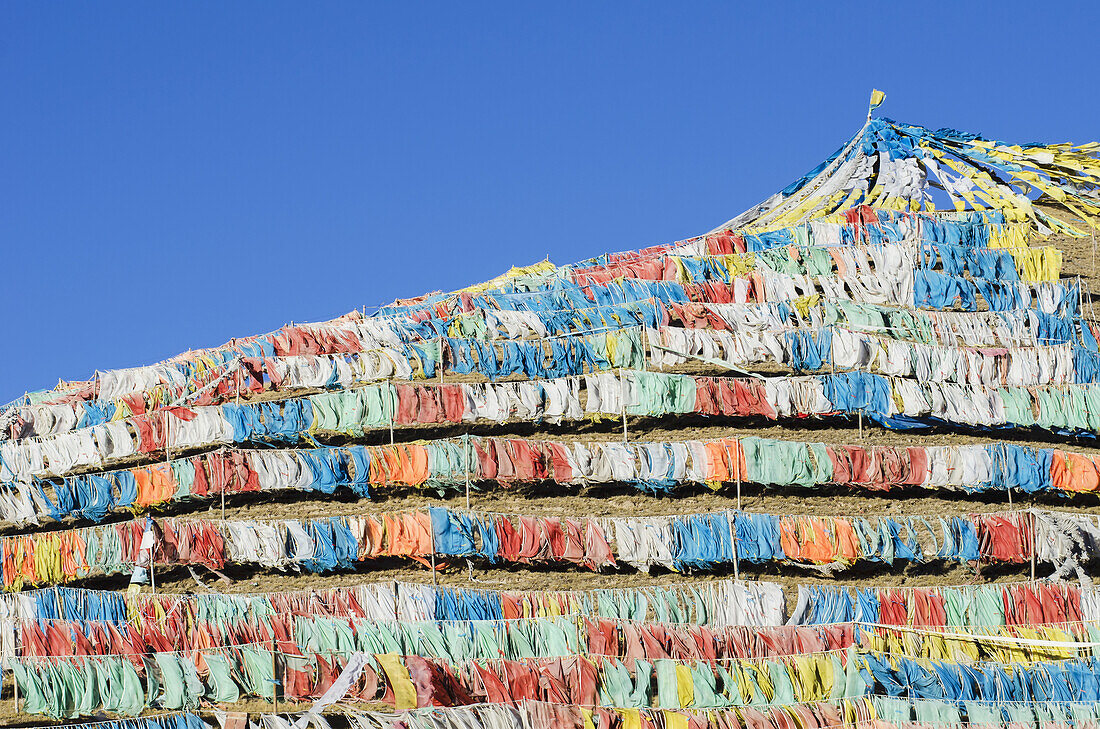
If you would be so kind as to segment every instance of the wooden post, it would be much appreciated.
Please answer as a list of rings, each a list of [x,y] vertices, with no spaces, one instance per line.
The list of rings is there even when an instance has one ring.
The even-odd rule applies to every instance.
[[[470,446],[469,433],[464,435],[465,443],[464,449],[465,459],[465,500],[466,510],[470,511],[470,492],[471,474],[470,451]]]
[[[391,415],[389,425],[389,431],[390,445],[392,446],[394,443],[394,416],[391,412]]]
[[[1083,315],[1083,305],[1084,301],[1083,296],[1083,286],[1080,274],[1076,277],[1077,283],[1078,297],[1078,301],[1077,312],[1079,316]]]
[[[19,715],[19,687],[13,671],[12,675],[13,681],[13,691],[15,710],[15,714]],[[15,654],[18,655],[20,651],[20,632],[15,630],[15,644],[14,646]]]
[[[1091,288],[1087,283],[1084,283],[1086,289],[1089,293],[1087,298],[1089,305],[1089,320],[1094,321],[1096,320],[1095,308]],[[1087,325],[1087,323],[1082,321],[1083,325]],[[1083,316],[1083,312],[1081,312],[1082,318]]]
[[[272,691],[273,689],[272,702],[272,713],[277,715],[278,711],[277,694],[279,683],[277,671],[277,645],[273,634],[272,641],[272,662],[273,682]]]
[[[830,374],[835,376],[835,361],[833,356],[831,347],[832,347],[833,336],[835,336],[834,328],[832,324],[827,327],[830,331],[830,345],[829,354]]]
[[[430,529],[431,543],[430,541],[431,547],[430,562],[432,574],[432,581],[433,587],[436,587],[438,583],[437,578],[437,567],[436,560],[437,546],[435,542],[435,538],[434,529]]]
[[[1034,511],[1029,511],[1029,518],[1031,529],[1032,548],[1030,558],[1030,577],[1033,582],[1035,580],[1036,572],[1036,544],[1037,538],[1036,519]]]
[[[441,335],[438,339],[438,360],[437,365],[439,369],[439,381],[441,385],[444,383],[444,361],[443,338]]]
[[[221,516],[223,523],[226,517],[225,512],[225,489],[223,484],[220,495],[221,505]],[[240,406],[240,372],[239,365],[236,375],[236,404]]]
[[[734,571],[735,580],[739,580],[739,559],[738,540],[736,524],[736,519],[731,520],[731,534],[733,543]]]
[[[642,370],[648,370],[647,341],[647,330],[644,324],[640,326],[641,334]]]
[[[740,447],[739,438],[735,438],[735,446],[734,461],[736,485],[737,508],[740,512],[742,508],[740,461],[739,455]]]
[[[623,442],[628,443],[628,436],[626,410],[627,406],[626,401],[626,388],[622,370],[620,368],[619,373],[620,394],[621,412],[623,435]]]
[[[582,642],[586,633],[583,624],[584,618],[578,614],[576,619],[577,637],[577,646],[573,653],[574,657],[576,672],[576,683],[578,694],[582,685],[582,672],[580,662],[580,656],[583,644]],[[579,702],[579,696],[575,696],[570,699],[574,702]]]

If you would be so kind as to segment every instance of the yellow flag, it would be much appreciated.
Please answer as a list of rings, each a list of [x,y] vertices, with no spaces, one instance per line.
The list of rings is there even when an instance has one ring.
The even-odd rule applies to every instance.
[[[127,620],[136,624],[140,617],[137,606],[138,598],[142,589],[142,585],[135,583],[130,583],[127,590],[127,594],[129,598],[126,602],[127,604]]]
[[[375,657],[386,675],[394,694],[396,709],[412,709],[417,708],[417,695],[415,687],[411,680],[411,676],[398,655],[394,654],[380,654]]]
[[[665,710],[663,713],[665,721],[665,725],[666,729],[688,729],[688,719],[686,715],[671,711]]]
[[[641,729],[641,720],[640,711],[635,708],[618,708],[614,710],[620,715],[622,720],[620,726],[624,729]]]
[[[870,117],[871,113],[883,103],[885,99],[885,93],[874,88],[871,93],[868,113],[868,117]]]
[[[687,666],[678,665],[674,668],[677,681],[677,687],[678,699],[681,707],[687,707],[694,703],[694,689],[691,671]]]

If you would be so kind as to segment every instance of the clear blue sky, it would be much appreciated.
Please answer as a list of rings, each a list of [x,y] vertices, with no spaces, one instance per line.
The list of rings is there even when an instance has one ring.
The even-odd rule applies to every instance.
[[[144,364],[186,350],[435,289],[452,289],[549,256],[555,263],[686,237],[719,224],[812,168],[860,127],[872,86],[889,93],[882,114],[923,126],[950,126],[1016,142],[1098,139],[1095,35],[1100,11],[1091,3],[569,3],[265,3],[5,3],[0,6],[0,235],[4,276],[0,401],[103,369]]]

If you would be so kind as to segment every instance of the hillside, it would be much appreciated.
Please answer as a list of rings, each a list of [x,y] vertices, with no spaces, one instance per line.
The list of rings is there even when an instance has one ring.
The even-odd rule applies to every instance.
[[[366,655],[349,704],[358,710],[501,703],[499,694],[557,707],[526,714],[534,727],[583,720],[578,706],[623,709],[596,724],[627,727],[631,708],[672,725],[694,710],[751,724],[747,706],[782,713],[809,702],[817,725],[869,716],[927,723],[934,692],[904,660],[935,658],[953,667],[985,661],[1017,677],[1014,700],[1040,704],[1038,660],[1064,668],[1048,681],[1084,692],[1100,671],[1089,661],[1100,605],[1089,578],[1100,544],[1100,411],[1096,243],[1092,233],[1100,168],[1092,146],[1019,146],[874,118],[833,157],[787,189],[706,235],[564,265],[535,264],[482,284],[240,339],[133,370],[104,372],[20,399],[0,413],[0,561],[3,583],[4,722],[183,711],[305,712],[355,653]],[[984,723],[979,704],[995,692],[981,685],[962,711],[945,692],[934,709],[945,722]],[[355,726],[390,726],[393,717],[355,718],[338,705],[328,713]],[[817,678],[777,687],[797,659]],[[933,194],[958,202],[955,210],[932,210]],[[494,659],[510,659],[543,677],[538,681]],[[710,668],[739,665],[741,683]],[[917,697],[900,709],[886,694]],[[428,713],[401,718],[421,727]],[[272,664],[281,688],[270,695]]]

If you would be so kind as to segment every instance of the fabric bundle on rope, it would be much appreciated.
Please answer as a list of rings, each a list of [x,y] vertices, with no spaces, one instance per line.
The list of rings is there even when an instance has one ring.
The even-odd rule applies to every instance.
[[[696,626],[617,619],[571,616],[465,621],[403,621],[340,617],[274,615],[187,621],[174,615],[161,621],[132,619],[126,626],[108,622],[26,621],[19,626],[20,646],[19,657],[134,656],[161,651],[179,651],[197,658],[203,649],[276,643],[282,652],[344,652],[395,653],[450,661],[556,657],[581,653],[627,659],[641,658],[706,659],[761,658],[844,649],[854,644],[853,624],[818,626]]]
[[[380,698],[401,708],[462,705],[487,701],[513,704],[525,700],[557,701],[574,704],[647,708],[656,700],[660,706],[670,708],[711,708],[727,706],[766,706],[858,696],[866,691],[860,672],[860,658],[847,650],[752,661],[680,661],[668,659],[621,661],[615,658],[576,656],[537,659],[447,663],[431,659],[376,654],[359,679],[353,698],[367,701]],[[289,662],[285,684],[291,698],[320,695],[350,657],[336,653],[309,653]]]
[[[976,700],[980,701],[1043,702],[1095,702],[1100,700],[1100,665],[1093,659],[1038,662],[1025,664],[1015,663],[973,662],[958,663],[933,660],[919,660],[891,654],[860,653],[861,675],[871,692],[887,695],[950,701]]]
[[[942,423],[967,427],[1036,428],[1090,438],[1100,429],[1100,384],[1074,384],[1022,387],[923,382],[915,378],[891,377],[856,371],[797,377],[742,378],[697,376],[630,370],[572,378],[504,383],[408,386],[405,392],[386,384],[279,402],[192,409],[169,423],[170,443],[152,430],[132,437],[129,453],[203,447],[226,443],[287,443],[310,439],[319,432],[361,435],[367,430],[381,430],[393,424],[405,426],[484,421],[569,421],[623,415],[658,417],[674,414],[777,418],[863,414],[889,428],[931,427]],[[92,429],[36,441],[11,442],[0,449],[21,457],[0,459],[0,477],[7,481],[62,475],[81,464],[102,466],[113,457],[106,449],[117,441],[92,443]],[[163,464],[141,473],[149,480],[149,499],[165,499],[173,486]],[[63,447],[80,449],[58,465],[44,454]],[[114,487],[127,493],[138,485],[128,482]],[[588,399],[582,412],[580,398],[581,381]],[[109,505],[85,507],[92,515]],[[177,429],[176,422],[195,425],[188,430]],[[15,514],[32,506],[12,507]],[[84,435],[90,439],[83,447],[79,442]]]
[[[1078,227],[1064,223],[1033,205],[1030,196],[1042,194],[1054,205],[1087,224],[1100,213],[1095,197],[1100,187],[1100,162],[1096,159],[1096,143],[1075,147],[1068,145],[1013,145],[949,129],[932,130],[883,118],[870,119],[852,139],[825,162],[772,197],[720,226],[716,231],[743,228],[766,230],[826,217],[861,204],[900,210],[935,210],[929,187],[931,178],[946,192],[957,211],[967,207],[1000,211],[1009,222],[1028,222],[1043,234],[1051,230],[1078,236],[1086,234]],[[1014,188],[998,180],[1010,181]]]
[[[1094,622],[1073,622],[1068,623],[998,626],[982,628],[968,627],[965,631],[881,625],[856,625],[856,639],[860,649],[906,656],[916,659],[926,659],[952,662],[985,661],[1003,663],[1038,663],[1100,656],[1100,627]]]
[[[569,443],[511,438],[466,437],[386,446],[353,446],[282,450],[226,450],[145,466],[28,485],[32,500],[43,512],[35,517],[103,519],[113,511],[218,495],[287,489],[330,493],[345,487],[363,498],[390,489],[409,487],[452,491],[463,488],[468,476],[475,486],[553,483],[578,487],[621,482],[648,492],[666,492],[685,485],[742,482],[781,486],[847,485],[875,490],[915,487],[975,492],[1015,490],[1030,493],[1047,491],[1067,495],[1100,490],[1100,465],[1092,455],[1003,443],[987,445],[904,447],[811,443],[749,437],[702,441],[638,442],[602,441]],[[20,483],[8,484],[15,493]]]
[[[205,700],[221,703],[235,703],[243,694],[272,699],[275,678],[272,651],[258,645],[206,650],[193,657],[174,652],[124,656],[79,656],[48,658],[13,658],[10,663],[22,701],[22,711],[29,714],[45,714],[54,718],[87,716],[104,711],[135,717],[148,707],[170,710],[195,710]]]
[[[432,507],[422,510],[277,521],[186,519],[136,520],[120,524],[0,538],[0,566],[5,590],[20,590],[26,585],[52,585],[98,573],[113,574],[133,570],[144,548],[140,544],[149,523],[155,565],[202,565],[218,570],[227,563],[322,572],[353,569],[357,563],[388,557],[408,558],[427,566],[430,555],[479,559],[492,563],[569,565],[598,571],[625,563],[638,569],[709,570],[740,560],[810,564],[844,567],[860,562],[882,563],[938,561],[1024,563],[1033,557],[1055,559],[1058,554],[1048,548],[1040,555],[1034,545],[1032,511],[1020,511],[962,516],[857,517],[779,515],[731,511],[656,517],[569,517],[497,514]],[[1097,528],[1086,521],[1073,522],[1079,534],[1092,535]],[[1093,549],[1080,555],[1086,562],[1096,557]]]
[[[454,662],[393,654],[370,654],[349,698],[366,701],[381,700],[402,708],[539,700],[611,707],[697,709],[737,706],[770,706],[852,698],[871,693],[944,701],[1095,702],[1100,698],[1100,671],[1091,659],[1019,663],[929,661],[876,652],[847,650],[756,660],[713,661],[636,658],[629,662],[600,656]],[[234,701],[239,690],[263,696],[262,684],[275,679],[263,653],[249,654],[242,648],[227,662],[212,660],[219,652],[206,653],[202,678],[199,666],[178,654],[158,653],[141,663],[145,678],[132,661],[119,657],[17,660],[14,665],[27,712],[75,717],[101,708],[132,715],[148,704],[172,708],[184,707],[209,695],[220,701]],[[285,656],[280,680],[287,698],[299,700],[320,697],[331,685],[352,654],[342,649]],[[70,690],[58,693],[48,688],[59,680]]]
[[[889,729],[900,726],[916,729],[937,729],[974,725],[996,729],[1049,729],[1062,726],[1090,726],[1098,720],[1097,707],[1086,702],[1045,703],[1031,707],[1005,702],[970,700],[959,702],[888,696],[869,696],[824,702],[754,707],[699,709],[592,707],[525,700],[508,704],[479,704],[457,707],[430,707],[393,712],[344,710],[343,718],[355,729],[458,729],[462,727],[498,727],[512,729],[546,729],[598,727],[602,729],[631,729],[639,727],[667,727],[671,729],[784,729],[795,726],[805,729],[830,729],[836,727],[855,729]],[[265,715],[264,726],[270,729],[288,729],[281,724],[269,726]]]
[[[619,341],[641,326],[658,327],[668,317],[658,308],[671,301],[666,292],[616,304],[614,295],[598,293],[593,287],[610,287],[625,274],[636,288],[648,276],[669,285],[669,270],[692,285],[726,281],[736,290],[759,290],[757,301],[781,301],[781,279],[764,276],[735,285],[732,269],[745,274],[758,265],[783,276],[836,271],[854,276],[866,267],[869,260],[897,269],[889,254],[871,252],[868,260],[867,247],[920,245],[919,274],[938,264],[946,272],[933,274],[934,284],[922,279],[922,304],[933,289],[940,298],[949,289],[960,294],[942,299],[941,306],[982,296],[995,309],[1037,304],[1057,308],[1046,289],[1019,288],[1019,281],[1057,283],[1061,252],[1049,247],[1028,248],[1021,244],[1000,250],[1003,222],[980,219],[966,223],[994,226],[980,237],[964,229],[948,234],[940,228],[963,223],[915,213],[903,216],[863,207],[842,218],[835,232],[819,222],[775,239],[789,250],[767,250],[740,259],[729,251],[745,249],[743,236],[710,236],[631,260],[623,271],[610,271],[601,263],[591,269],[607,273],[597,278],[577,267],[567,269],[582,286],[568,296],[559,290],[568,284],[560,278],[547,283],[561,298],[552,305],[562,308],[553,317],[528,294],[515,303],[522,310],[500,309],[503,303],[495,297],[461,313],[461,318],[421,329],[427,322],[412,316],[379,331],[380,320],[355,317],[326,324],[287,326],[282,334],[265,335],[271,342],[259,352],[255,337],[218,354],[194,353],[196,361],[177,360],[148,367],[99,373],[93,382],[67,383],[59,397],[8,412],[10,426],[0,436],[51,435],[166,409],[186,398],[189,405],[207,405],[267,389],[331,388],[393,377],[400,379],[431,378],[441,366],[459,375],[475,371],[492,378],[519,371],[532,378],[581,373],[583,367],[633,366],[639,343]],[[485,336],[491,323],[503,337],[500,353],[462,334]],[[843,287],[822,284],[828,292],[845,300],[854,294]],[[577,312],[573,327],[552,326],[567,311]],[[715,252],[715,241],[728,241],[722,256],[700,257],[700,253]],[[867,293],[868,281],[850,287],[858,298]],[[860,250],[836,248],[858,239]],[[610,332],[586,335],[596,324]],[[482,316],[471,328],[469,317],[473,311]],[[1074,298],[1068,290],[1060,296],[1064,305]],[[606,315],[592,309],[617,308]],[[667,259],[663,266],[651,256]],[[687,301],[683,291],[674,299]]]
[[[1027,582],[1008,585],[976,585],[918,588],[854,588],[820,585],[799,587],[796,606],[792,610],[788,624],[836,623],[851,620],[864,623],[921,627],[947,627],[956,628],[1069,623],[1097,619],[1100,615],[1083,603],[1082,587],[1072,583]]]
[[[848,330],[877,336],[880,347],[889,350],[895,341],[960,348],[1035,348],[1069,343],[1091,352],[1096,352],[1095,339],[1085,321],[1066,316],[1029,309],[972,312],[905,309],[811,296],[791,302],[771,302],[764,304],[718,303],[698,301],[670,305],[670,325],[647,328],[651,339],[650,355],[660,365],[676,361],[676,355],[657,348],[663,346],[667,349],[675,343],[671,334],[677,331],[676,326],[704,331],[677,333],[678,339],[710,339],[712,344],[689,342],[677,346],[686,351],[689,346],[702,353],[705,347],[717,348],[712,341],[738,335],[735,345],[742,345],[745,351],[739,355],[748,362],[782,360],[787,336],[812,337],[821,357],[826,357],[826,343],[829,354],[839,363],[860,361],[842,339],[835,347],[825,330]],[[668,345],[662,344],[662,338],[670,339]]]
[[[895,377],[914,377],[920,380],[1002,387],[1096,382],[1100,353],[1068,343],[1027,347],[979,348],[903,341],[880,333],[833,325],[817,329],[789,328],[734,332],[696,328],[667,327],[646,330],[651,350],[650,360],[656,369],[665,369],[698,360],[732,369],[767,363],[785,366],[799,373],[833,369],[857,369]]]
[[[9,625],[26,621],[66,621],[82,627],[88,621],[119,626],[134,621],[162,624],[171,617],[173,626],[182,627],[190,622],[263,620],[279,615],[414,621],[493,620],[575,615],[588,618],[715,626],[781,626],[787,618],[783,590],[772,582],[717,579],[699,583],[671,583],[663,585],[579,590],[503,590],[388,581],[322,589],[241,595],[217,593],[182,595],[114,592],[69,587],[40,589],[0,595],[0,607]]]

